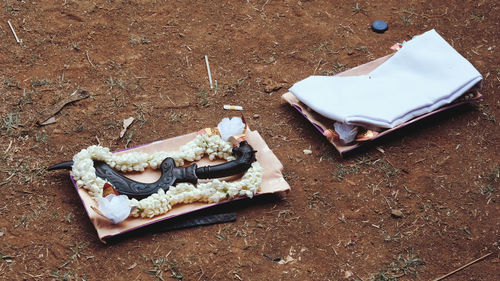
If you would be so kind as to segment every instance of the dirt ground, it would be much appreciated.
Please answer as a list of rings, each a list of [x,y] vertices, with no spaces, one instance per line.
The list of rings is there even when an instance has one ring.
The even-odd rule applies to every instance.
[[[500,110],[499,1],[297,1],[279,0],[215,1],[3,1],[0,14],[0,135],[0,279],[7,280],[431,280],[491,252],[488,257],[450,276],[447,280],[500,280],[500,171],[499,118]],[[131,235],[113,243],[101,243],[65,171],[45,172],[49,165],[70,159],[81,149],[99,142],[115,150],[163,139],[213,126],[232,113],[221,109],[224,104],[242,105],[251,128],[260,132],[284,166],[283,172],[292,189],[288,194],[246,202],[243,206],[228,206],[221,211],[238,213],[237,222],[164,232],[156,231]],[[474,106],[451,111],[390,136],[348,157],[340,158],[332,146],[314,128],[280,98],[294,83],[312,74],[330,75],[391,53],[390,46],[434,28],[484,75],[483,100]],[[90,97],[65,106],[56,116],[56,124],[36,126],[40,114],[77,89],[88,90]],[[390,24],[385,34],[371,32],[370,23],[379,18]],[[212,76],[217,82],[216,90],[210,89],[204,57],[208,55]],[[122,120],[131,116],[137,119],[120,140]],[[22,42],[17,43],[8,20]],[[312,155],[304,155],[303,149],[312,149]]]

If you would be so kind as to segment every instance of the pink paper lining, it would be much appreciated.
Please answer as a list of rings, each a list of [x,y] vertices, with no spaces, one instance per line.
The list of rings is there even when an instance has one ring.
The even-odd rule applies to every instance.
[[[481,93],[476,93],[474,97],[468,100],[454,103],[447,105],[425,114],[405,122],[393,128],[384,130],[368,141],[356,142],[345,145],[335,141],[328,141],[334,146],[341,156],[360,147],[364,144],[377,139],[383,136],[423,119],[440,112],[454,108],[458,106],[473,102],[482,98]],[[282,100],[288,103],[303,115],[316,129],[322,133],[328,129],[332,129],[335,121],[327,118],[317,113],[297,99],[290,91],[282,95]],[[352,76],[368,74],[389,59],[394,54],[391,54],[372,61],[337,74],[339,76]],[[478,87],[477,83],[473,88]]]
[[[97,207],[97,202],[89,196],[86,190],[77,187],[75,183],[72,179],[74,185],[82,201],[84,207],[91,221],[96,229],[99,239],[103,241],[108,238],[118,235],[140,228],[181,215],[239,199],[228,200],[223,202],[207,204],[208,203],[198,203],[175,205],[170,211],[165,214],[148,219],[136,218],[130,217],[124,221],[116,225],[110,222],[96,213],[90,206]],[[259,163],[262,167],[264,172],[262,186],[257,195],[289,191],[290,187],[283,177],[281,171],[283,167],[281,163],[267,145],[258,132],[248,130],[246,137],[249,144],[257,151],[256,158]],[[159,151],[177,151],[181,146],[190,141],[195,137],[197,133],[191,133],[184,135],[175,137],[143,145],[127,150],[116,152],[121,154],[133,151],[139,152],[152,153]],[[127,176],[137,181],[152,182],[159,178],[160,172],[156,170],[149,169],[144,172],[140,173],[127,174]],[[197,162],[198,166],[213,165],[223,161],[211,161],[206,157]],[[224,180],[235,180],[239,177],[232,177]]]

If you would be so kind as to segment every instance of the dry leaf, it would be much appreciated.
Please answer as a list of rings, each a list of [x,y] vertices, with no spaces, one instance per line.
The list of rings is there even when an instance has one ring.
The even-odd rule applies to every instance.
[[[123,128],[121,132],[120,133],[120,137],[121,139],[124,135],[127,129],[133,122],[135,120],[134,117],[130,117],[128,118],[123,120]]]
[[[50,124],[55,123],[55,119],[56,118],[52,119],[55,114],[57,113],[66,105],[73,102],[89,97],[89,93],[87,91],[83,90],[79,91],[77,90],[57,103],[49,108],[43,111],[38,118],[37,123],[40,125],[46,125]]]
[[[51,117],[42,123],[39,124],[42,125],[42,126],[52,124],[56,122],[56,118],[53,116]]]

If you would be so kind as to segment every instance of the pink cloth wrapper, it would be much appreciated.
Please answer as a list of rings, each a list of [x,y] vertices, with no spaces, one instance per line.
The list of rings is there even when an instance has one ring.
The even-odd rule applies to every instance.
[[[237,198],[216,203],[196,203],[175,205],[170,211],[165,214],[150,218],[135,218],[131,216],[124,221],[118,224],[112,223],[95,212],[92,207],[97,208],[97,202],[91,198],[85,189],[77,187],[74,183],[86,211],[97,232],[99,239],[104,242],[105,239],[118,235],[188,213],[207,208],[212,206],[239,199]],[[262,185],[257,195],[289,191],[290,187],[283,177],[281,171],[283,167],[281,163],[265,142],[258,132],[247,130],[246,139],[251,146],[257,151],[256,155],[256,159],[263,169],[263,178]],[[147,144],[123,151],[115,152],[119,154],[130,152],[143,152],[151,154],[160,151],[178,151],[180,147],[195,138],[197,132],[175,137]],[[126,176],[137,181],[146,182],[155,182],[160,176],[159,170],[147,169],[145,172],[126,174]],[[207,156],[196,162],[199,167],[207,165],[212,165],[223,163],[223,160],[210,161]],[[238,180],[242,175],[223,179],[229,181]]]
[[[343,144],[337,141],[329,140],[330,143],[334,146],[341,156],[348,152],[354,150],[367,143],[411,124],[427,117],[453,108],[482,98],[482,95],[476,91],[471,99],[464,101],[457,102],[444,106],[433,111],[414,118],[403,123],[393,128],[383,130],[379,132],[371,138],[364,141],[349,143],[351,144]],[[322,133],[329,129],[333,129],[334,120],[325,117],[316,112],[300,101],[290,91],[282,95],[282,100],[288,103],[302,114],[316,129]],[[367,74],[371,72],[390,58],[394,54],[390,54],[367,63],[345,71],[336,75],[340,76],[354,76]],[[480,87],[480,82],[468,90],[471,91]]]

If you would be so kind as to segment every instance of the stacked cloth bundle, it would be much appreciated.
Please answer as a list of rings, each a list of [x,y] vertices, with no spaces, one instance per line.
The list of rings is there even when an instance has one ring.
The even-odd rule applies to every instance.
[[[321,115],[344,124],[374,129],[387,128],[393,128],[413,118],[430,112],[444,105],[451,103],[483,79],[481,74],[433,29],[404,43],[401,49],[385,62],[367,75],[345,77],[335,76],[311,76],[294,84],[290,91],[302,102]]]

